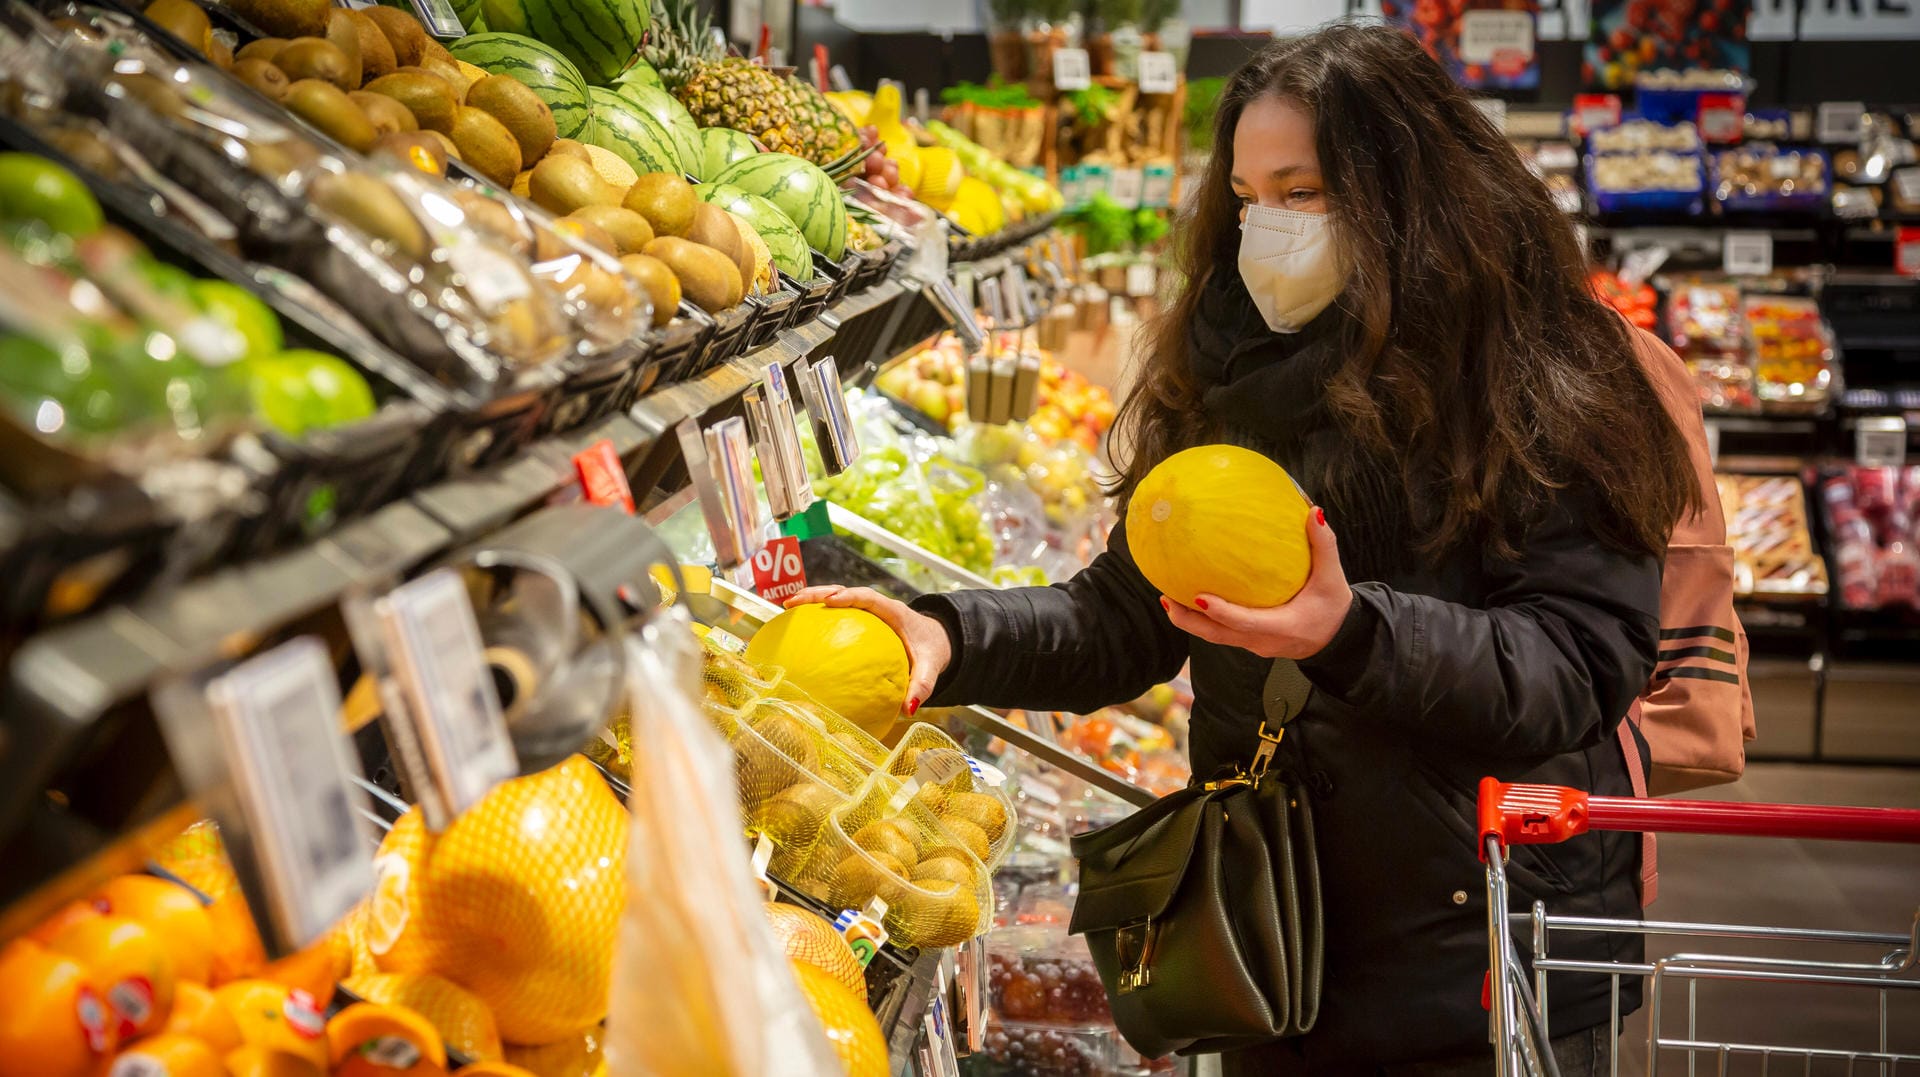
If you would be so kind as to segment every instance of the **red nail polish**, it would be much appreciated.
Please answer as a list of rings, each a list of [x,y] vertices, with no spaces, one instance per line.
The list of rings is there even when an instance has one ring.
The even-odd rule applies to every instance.
[[[916,697],[909,699],[906,710],[910,717],[916,713],[920,705],[920,700]]]
[[[1163,610],[1170,613],[1171,609],[1171,603],[1167,598],[1163,597],[1160,600]]]
[[[1315,512],[1317,522],[1321,527],[1326,527],[1326,515],[1323,508],[1316,507]]]
[[[1208,603],[1202,598],[1196,598],[1194,604],[1196,608],[1203,611],[1208,609]]]

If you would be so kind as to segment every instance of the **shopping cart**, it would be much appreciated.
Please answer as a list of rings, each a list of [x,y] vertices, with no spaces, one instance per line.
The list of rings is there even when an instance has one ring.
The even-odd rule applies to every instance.
[[[1646,1073],[1657,1074],[1664,1053],[1684,1053],[1690,1077],[1703,1057],[1721,1075],[1738,1059],[1765,1075],[1776,1061],[1797,1063],[1792,1070],[1812,1074],[1817,1061],[1837,1072],[1891,1075],[1920,1061],[1920,1054],[1889,1049],[1889,994],[1920,990],[1920,914],[1907,934],[1555,916],[1537,901],[1530,912],[1512,912],[1504,864],[1507,845],[1556,843],[1591,830],[1702,833],[1787,838],[1920,843],[1920,810],[1666,800],[1596,796],[1564,787],[1505,783],[1485,777],[1479,787],[1478,828],[1487,884],[1490,967],[1485,991],[1498,1077],[1558,1075],[1547,1028],[1547,973],[1605,976],[1611,980],[1609,1043],[1619,1045],[1621,983],[1626,976],[1643,979],[1649,1024]],[[1874,1048],[1851,1050],[1764,1042],[1759,1029],[1741,1041],[1713,1041],[1701,1037],[1699,985],[1708,981],[1740,981],[1786,988],[1828,987],[1854,989],[1878,995],[1878,1037]],[[1822,959],[1683,952],[1641,963],[1552,957],[1554,932],[1620,934],[1703,940],[1760,940],[1817,947]],[[1685,989],[1685,1034],[1668,1035],[1662,1022],[1665,991]],[[1514,933],[1529,936],[1531,955],[1523,961]],[[1621,1051],[1613,1051],[1613,1074],[1619,1074]]]

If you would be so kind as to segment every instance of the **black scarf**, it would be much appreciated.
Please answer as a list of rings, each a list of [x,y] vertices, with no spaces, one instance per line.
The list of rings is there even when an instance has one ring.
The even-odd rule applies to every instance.
[[[1342,363],[1338,340],[1344,314],[1332,306],[1295,334],[1278,334],[1267,327],[1237,271],[1215,272],[1204,288],[1196,318],[1188,328],[1188,360],[1202,393],[1202,406],[1218,438],[1258,450],[1283,465],[1315,503],[1323,507],[1341,542],[1342,564],[1350,580],[1373,580],[1410,567],[1414,558],[1406,495],[1396,460],[1361,448],[1329,410],[1324,389]]]

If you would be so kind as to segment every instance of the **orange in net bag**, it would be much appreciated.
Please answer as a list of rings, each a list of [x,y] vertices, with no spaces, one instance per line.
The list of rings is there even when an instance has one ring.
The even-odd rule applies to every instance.
[[[943,947],[956,945],[984,931],[993,921],[993,898],[987,868],[943,827],[929,807],[914,797],[919,787],[883,772],[875,772],[847,805],[831,813],[797,886],[836,909],[864,909],[876,896],[888,904],[883,921],[893,941],[904,947]]]

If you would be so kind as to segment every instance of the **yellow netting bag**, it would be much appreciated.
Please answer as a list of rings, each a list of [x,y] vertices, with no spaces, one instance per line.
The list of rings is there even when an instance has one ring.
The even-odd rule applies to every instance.
[[[888,904],[883,922],[895,943],[904,947],[948,947],[988,930],[993,920],[993,899],[988,870],[969,850],[957,843],[915,793],[917,787],[877,771],[846,805],[832,812],[796,885],[836,909],[862,909],[877,896]]]
[[[899,780],[918,782],[912,797],[927,807],[942,827],[990,869],[998,866],[1012,849],[1016,835],[1014,806],[1005,783],[988,780],[989,771],[966,755],[945,732],[922,722],[908,728],[885,762],[882,769]]]
[[[735,750],[735,776],[742,816],[749,836],[764,836],[773,844],[774,854],[768,870],[785,879],[801,872],[831,811],[843,805],[875,767],[830,731],[816,717],[792,702],[766,697],[729,712],[708,704],[706,714]]]

